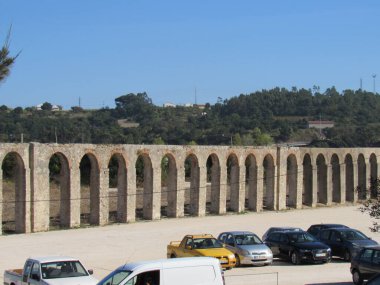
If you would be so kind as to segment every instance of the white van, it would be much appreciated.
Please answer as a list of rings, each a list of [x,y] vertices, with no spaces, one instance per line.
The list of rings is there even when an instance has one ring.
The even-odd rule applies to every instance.
[[[165,259],[150,261],[144,261],[126,264],[116,269],[100,281],[97,285],[179,285],[195,285],[199,284],[206,285],[224,285],[224,279],[222,270],[218,259],[210,257],[192,257],[188,258]]]

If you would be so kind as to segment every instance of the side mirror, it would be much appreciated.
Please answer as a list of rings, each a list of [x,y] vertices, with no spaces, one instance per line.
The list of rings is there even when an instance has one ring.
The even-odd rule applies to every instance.
[[[93,269],[88,269],[88,273],[91,275],[93,275],[94,272]]]
[[[193,247],[189,245],[188,244],[185,248],[189,250],[193,249],[191,248]]]

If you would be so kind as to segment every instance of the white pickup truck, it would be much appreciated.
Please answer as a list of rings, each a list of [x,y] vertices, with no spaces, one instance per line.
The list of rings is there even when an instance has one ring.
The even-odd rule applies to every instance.
[[[61,256],[52,256],[50,257],[44,257],[28,258],[26,261],[23,269],[4,270],[4,285],[56,285],[60,284],[71,285],[95,285],[99,281],[92,276],[93,272],[92,270],[86,270],[79,260],[74,258]]]

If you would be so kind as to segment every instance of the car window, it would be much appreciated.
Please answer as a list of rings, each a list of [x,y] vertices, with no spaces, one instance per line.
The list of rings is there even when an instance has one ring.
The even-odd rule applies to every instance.
[[[341,234],[344,239],[349,240],[364,240],[368,239],[364,234],[358,231],[354,230],[349,230],[351,231],[342,231]]]
[[[341,238],[339,233],[334,231],[332,231],[331,234],[330,239],[331,241],[335,241],[336,242],[341,241]]]
[[[193,239],[189,238],[188,238],[186,242],[186,246],[192,246],[193,244]]]
[[[225,243],[229,245],[234,246],[234,239],[232,234],[228,234],[227,238],[226,239]]]
[[[371,262],[373,251],[372,249],[365,249],[362,253],[360,257],[360,261],[365,262]]]
[[[224,233],[220,235],[219,238],[220,241],[225,242],[225,239],[227,235],[227,233]]]
[[[268,240],[277,242],[280,241],[280,233],[273,233],[268,236]]]
[[[280,242],[287,243],[289,240],[287,235],[285,234],[281,234],[280,238]]]
[[[372,262],[375,264],[380,264],[380,250],[374,250],[373,258]]]
[[[253,234],[238,234],[240,235],[235,235],[235,240],[237,245],[249,245],[262,244],[262,242],[259,237]]]
[[[322,228],[319,226],[311,226],[309,230],[310,233],[314,235],[318,233],[318,231]]]
[[[320,236],[320,238],[324,240],[328,240],[329,238],[330,231],[328,230],[323,230],[325,231],[321,231]]]

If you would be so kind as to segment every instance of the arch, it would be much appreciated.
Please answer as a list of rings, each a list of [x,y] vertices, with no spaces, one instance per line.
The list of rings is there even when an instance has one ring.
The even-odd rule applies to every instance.
[[[298,169],[297,160],[294,154],[292,154],[287,157],[287,163],[286,184],[286,207],[289,208],[296,208],[297,204],[297,187],[298,173]]]
[[[205,211],[215,214],[219,214],[221,209],[220,210],[221,202],[220,204],[221,194],[221,171],[219,159],[216,154],[211,154],[207,159],[206,163],[207,171],[207,182],[211,184],[210,191],[207,185],[207,192],[206,201],[210,201],[210,207],[206,207],[210,211]]]
[[[366,198],[367,187],[366,174],[367,172],[365,159],[363,154],[359,154],[357,163],[358,165],[358,185],[357,189],[358,193],[358,199],[361,200],[365,200]]]
[[[153,168],[151,159],[148,154],[144,153],[144,154],[139,155],[136,161],[136,185],[138,196],[137,194],[137,199],[136,216],[144,219],[151,220],[153,219],[153,209],[154,205],[153,204]]]
[[[198,159],[194,154],[191,154],[186,157],[184,168],[185,168],[185,181],[191,183],[185,192],[185,214],[192,215],[198,215],[200,209],[199,205],[200,187],[200,171]]]
[[[166,154],[161,161],[161,186],[165,189],[162,189],[161,193],[163,201],[166,201],[166,208],[164,203],[161,208],[166,210],[161,212],[161,216],[176,217],[177,209],[177,167],[175,157],[171,154]]]
[[[369,163],[370,161],[370,192],[371,198],[377,198],[378,196],[378,186],[379,188],[378,181],[379,183],[378,176],[378,171],[377,158],[375,154],[373,152],[370,156]]]
[[[246,171],[245,196],[245,205],[248,210],[257,211],[257,162],[255,157],[253,154],[249,154],[246,159],[245,162]]]
[[[126,222],[127,206],[127,190],[128,186],[126,162],[122,154],[118,153],[114,153],[109,160],[108,164],[109,176],[109,187],[108,191],[109,203],[109,217],[108,219],[109,223],[119,222],[121,223]]]
[[[49,217],[50,219],[49,228],[70,228],[71,212],[70,213],[71,205],[71,191],[70,172],[68,160],[64,154],[60,152],[56,152],[50,157],[49,162],[49,178],[50,182],[49,199],[50,203],[49,208]]]
[[[81,199],[80,211],[81,219],[81,224],[99,225],[100,219],[100,196],[99,191],[100,187],[100,173],[98,161],[95,155],[91,153],[86,153],[82,158],[80,162],[81,193],[80,195]]]
[[[354,169],[352,156],[349,154],[348,153],[345,157],[345,161],[346,175],[345,179],[346,185],[345,193],[346,198],[346,202],[354,202],[355,200],[355,195],[354,176]]]
[[[268,154],[264,157],[263,164],[263,171],[264,169],[262,182],[263,184],[263,209],[270,210],[274,210],[275,208],[275,168],[274,161],[273,157],[269,154]]]
[[[312,206],[313,204],[313,170],[312,165],[311,158],[309,154],[305,154],[304,158],[303,159],[303,187],[302,204],[306,206]]]
[[[336,203],[340,203],[341,201],[341,190],[340,192],[341,186],[340,166],[339,157],[335,154],[333,154],[331,158],[332,178],[332,201]]]
[[[227,195],[226,199],[227,211],[230,210],[230,211],[239,212],[239,175],[240,171],[239,162],[237,157],[236,154],[230,154],[227,159],[227,164],[226,162],[227,170]]]
[[[323,154],[319,154],[317,157],[317,162],[316,160],[317,166],[317,203],[323,204],[326,205],[327,203],[327,166],[325,158]]]
[[[27,221],[26,220],[26,173],[24,161],[20,155],[16,152],[9,152],[4,158],[2,162],[2,178],[3,183],[2,192],[2,199],[0,202],[2,202],[2,233],[25,233]]]

